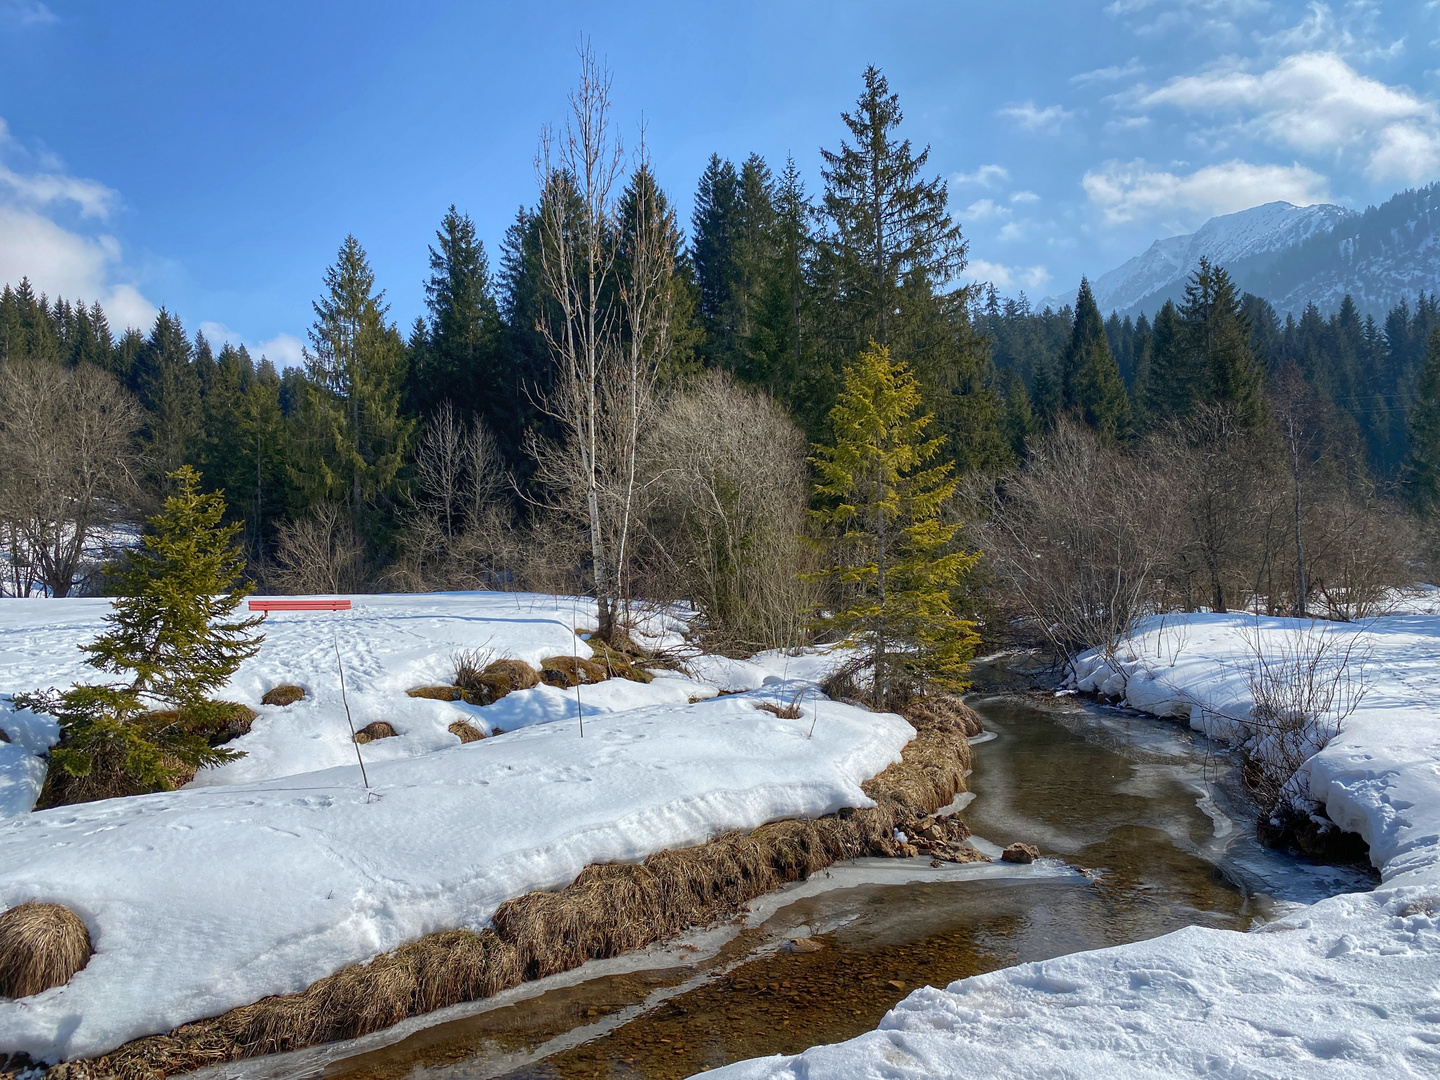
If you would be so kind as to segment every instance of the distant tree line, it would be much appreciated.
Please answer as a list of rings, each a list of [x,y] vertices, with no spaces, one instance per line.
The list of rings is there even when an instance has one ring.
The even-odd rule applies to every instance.
[[[1249,293],[1237,295],[1223,268],[1205,265],[1194,274],[1181,305],[1167,301],[1152,317],[1111,314],[1103,322],[1105,342],[1127,392],[1131,434],[1140,433],[1226,393],[1224,387],[1208,382],[1203,369],[1213,361],[1216,329],[1227,336],[1229,354],[1244,368],[1246,350],[1264,382],[1272,380],[1292,366],[1332,414],[1332,437],[1342,441],[1346,452],[1359,455],[1378,481],[1403,484],[1411,443],[1408,417],[1423,393],[1420,383],[1432,335],[1440,326],[1440,293],[1419,292],[1413,302],[1401,299],[1380,322],[1370,315],[1361,318],[1349,295],[1327,319],[1313,303],[1281,321],[1268,301]],[[1078,317],[1093,329],[1097,315],[1088,285],[1083,284],[1076,306],[1034,312],[1025,296],[1002,298],[989,286],[976,298],[975,325],[989,336],[999,386],[1006,401],[1009,435],[1016,446],[1053,418],[1064,403],[1065,364]],[[1117,397],[1108,409],[1121,408]]]

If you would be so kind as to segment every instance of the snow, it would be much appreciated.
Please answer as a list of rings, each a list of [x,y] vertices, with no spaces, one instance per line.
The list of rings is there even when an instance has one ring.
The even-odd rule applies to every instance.
[[[1052,1078],[1211,1077],[1277,1078],[1412,1077],[1440,1075],[1440,615],[1395,614],[1359,624],[1303,624],[1296,620],[1201,614],[1150,620],[1127,642],[1115,664],[1092,652],[1075,658],[1077,689],[1110,691],[1138,709],[1177,718],[1224,739],[1245,736],[1235,719],[1246,717],[1251,641],[1272,652],[1306,631],[1337,635],[1365,654],[1367,692],[1341,732],[1301,770],[1306,792],[1341,826],[1364,836],[1383,881],[1374,891],[1327,898],[1249,933],[1194,927],[1148,941],[1027,964],[913,992],[886,1016],[877,1030],[840,1044],[732,1065],[707,1075],[742,1080],[962,1077]],[[1418,593],[1401,608],[1434,610]]]
[[[1360,214],[1332,204],[1317,204],[1301,207],[1279,200],[1229,214],[1212,217],[1194,233],[1158,239],[1144,252],[1092,280],[1092,287],[1102,315],[1114,310],[1124,311],[1144,302],[1158,308],[1157,294],[1177,288],[1194,270],[1202,256],[1224,267],[1245,259],[1291,248],[1319,233],[1328,233],[1344,222],[1358,219]],[[1048,306],[1055,310],[1075,302],[1075,291],[1047,297],[1036,306],[1036,311]]]
[[[285,708],[263,708],[252,732],[231,744],[249,755],[179,791],[20,814],[0,824],[0,907],[36,899],[66,904],[85,919],[97,952],[69,984],[20,1001],[0,1001],[0,1046],[50,1060],[100,1053],[122,1042],[279,993],[293,992],[338,969],[440,929],[484,926],[499,902],[530,890],[561,888],[588,863],[639,859],[656,850],[697,844],[724,830],[871,804],[859,785],[897,759],[914,732],[899,716],[875,715],[807,693],[800,719],[786,721],[756,707],[758,700],[790,699],[804,684],[780,678],[761,689],[717,698],[717,686],[669,672],[648,685],[617,680],[582,688],[583,739],[574,694],[543,687],[517,692],[484,709],[405,697],[408,687],[448,680],[452,650],[484,646],[530,662],[555,653],[589,652],[571,630],[595,615],[581,603],[524,594],[468,594],[356,597],[353,612],[272,614],[261,653],[242,667],[223,695],[256,706],[266,688],[292,680],[308,690],[305,701]],[[0,600],[0,693],[94,678],[75,647],[98,633],[108,601]],[[362,787],[334,666],[337,640],[355,724],[387,718],[402,734],[362,747],[374,796]],[[33,765],[54,734],[40,717],[3,712],[13,757]],[[444,728],[457,716],[506,734],[464,745]]]

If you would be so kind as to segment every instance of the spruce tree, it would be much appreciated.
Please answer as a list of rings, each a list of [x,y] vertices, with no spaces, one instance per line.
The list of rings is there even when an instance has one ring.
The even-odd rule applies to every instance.
[[[1240,424],[1253,428],[1264,419],[1263,374],[1250,348],[1250,326],[1242,315],[1239,297],[1227,272],[1203,258],[1185,287],[1185,300],[1180,313],[1192,366],[1202,374],[1205,400],[1230,406]]]
[[[736,280],[735,239],[740,196],[738,175],[732,163],[713,153],[699,182],[692,215],[692,243],[691,256],[699,298],[699,315],[705,334],[705,350],[708,364],[732,367],[735,344],[733,293]]]
[[[832,563],[822,574],[837,587],[838,601],[819,626],[858,646],[863,663],[872,668],[874,705],[882,710],[928,682],[952,690],[960,689],[978,640],[973,623],[955,614],[953,592],[981,556],[956,549],[957,523],[942,522],[941,509],[957,488],[951,462],[934,463],[945,437],[927,435],[933,417],[921,414],[920,385],[904,364],[892,361],[886,348],[873,344],[845,369],[842,389],[831,415],[835,445],[815,447],[816,493],[824,507],[814,513],[820,525],[832,534]]]
[[[663,236],[665,251],[661,264],[667,268],[666,279],[661,287],[666,294],[662,305],[668,313],[664,320],[665,348],[656,350],[653,341],[649,347],[661,360],[660,376],[667,381],[695,372],[698,367],[697,351],[704,339],[696,321],[696,297],[693,283],[684,271],[683,239],[674,220],[674,212],[669,199],[659,186],[648,163],[643,161],[631,173],[617,206],[616,215],[620,226],[616,256],[616,272],[622,293],[633,293],[635,283],[635,254],[641,236]],[[627,339],[632,331],[627,324],[625,332]]]
[[[416,423],[401,412],[406,362],[405,348],[395,327],[387,322],[382,290],[377,292],[365,252],[353,236],[345,238],[335,264],[325,272],[325,294],[313,305],[317,318],[309,333],[311,346],[305,352],[307,377],[300,418],[304,439],[303,452],[294,470],[295,480],[310,499],[328,499],[347,502],[357,523],[372,502],[390,493],[405,458]]]
[[[880,345],[890,345],[897,307],[901,307],[902,291],[920,284],[932,290],[947,286],[965,266],[966,246],[959,227],[949,216],[945,180],[924,178],[930,148],[914,153],[908,140],[894,137],[904,115],[883,74],[872,65],[864,73],[864,88],[854,111],[841,114],[854,143],[842,141],[839,152],[823,151],[824,209],[835,227],[825,246],[836,276],[835,285],[845,297],[853,330],[860,343],[872,339]]]
[[[807,383],[815,374],[813,333],[807,332],[813,305],[809,268],[813,260],[814,240],[811,226],[814,212],[793,157],[773,186],[767,242],[750,250],[752,285],[745,297],[737,372],[741,378],[761,386],[799,412],[816,397]],[[819,417],[801,417],[813,429]]]
[[[1167,300],[1156,315],[1151,342],[1150,369],[1145,388],[1147,412],[1157,420],[1188,416],[1199,402],[1201,390],[1200,373],[1191,362],[1192,356],[1186,349],[1184,330],[1178,310],[1172,301]]]
[[[49,753],[53,778],[48,787],[50,801],[71,801],[168,788],[194,769],[223,763],[241,755],[210,741],[233,714],[236,706],[210,700],[213,692],[226,684],[242,662],[257,653],[264,637],[254,632],[263,617],[235,618],[236,609],[250,590],[241,580],[245,562],[232,543],[239,525],[223,525],[224,496],[200,492],[200,474],[187,464],[166,478],[172,491],[159,514],[149,520],[142,544],[114,574],[115,599],[106,621],[111,629],[83,648],[89,665],[129,681],[107,685],[78,685],[63,693],[49,692],[16,698],[18,703],[54,714],[61,721],[61,743]]]
[[[190,460],[198,449],[203,419],[199,376],[194,366],[192,345],[178,318],[162,308],[148,337],[136,358],[134,377],[137,394],[148,415],[144,435],[147,451],[157,484],[163,488],[169,474]]]
[[[827,357],[835,367],[871,341],[887,347],[919,380],[924,400],[961,469],[999,469],[1013,460],[1000,427],[1002,412],[988,345],[970,322],[968,289],[952,284],[965,266],[966,242],[948,211],[945,179],[925,176],[930,148],[918,152],[897,132],[903,118],[898,99],[879,70],[871,66],[864,74],[864,88],[854,111],[841,114],[851,139],[834,152],[823,150],[824,210],[831,224],[820,245],[816,277],[823,304],[821,319],[830,338]]]
[[[521,208],[508,228],[501,245],[499,281],[504,363],[499,377],[487,397],[486,425],[496,436],[510,466],[523,474],[534,462],[523,449],[530,434],[553,435],[553,420],[537,404],[552,387],[553,370],[548,348],[538,326],[555,316],[547,311],[549,302],[542,284],[538,211]]]
[[[1415,398],[1408,415],[1408,452],[1405,460],[1403,475],[1406,493],[1411,503],[1422,516],[1430,517],[1440,506],[1440,326],[1431,333],[1423,365],[1420,370]]]
[[[422,413],[430,414],[446,401],[466,412],[485,412],[484,403],[495,377],[496,355],[499,333],[499,309],[493,293],[485,250],[472,220],[451,205],[436,232],[438,247],[429,248],[431,275],[425,286],[429,322],[423,351],[412,348],[413,363],[408,376],[413,388],[411,398]]]
[[[1118,366],[1110,351],[1107,335],[1088,280],[1082,278],[1077,298],[1071,339],[1060,361],[1060,390],[1063,407],[1098,432],[1103,442],[1112,444],[1128,437],[1131,427],[1129,400]]]

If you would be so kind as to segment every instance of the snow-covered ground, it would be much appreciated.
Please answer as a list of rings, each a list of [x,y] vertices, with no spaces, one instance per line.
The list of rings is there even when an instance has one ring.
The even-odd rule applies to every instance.
[[[584,603],[527,594],[468,594],[356,597],[353,612],[272,614],[261,653],[242,667],[223,694],[260,712],[252,732],[231,744],[249,755],[175,792],[26,813],[44,770],[37,755],[55,736],[47,720],[0,708],[0,725],[13,741],[0,746],[12,817],[0,824],[0,908],[35,899],[65,904],[86,919],[97,952],[69,984],[21,1001],[0,1001],[0,1047],[51,1059],[87,1055],[273,994],[295,991],[332,972],[435,930],[483,926],[501,900],[535,889],[562,887],[589,863],[638,859],[655,850],[698,843],[723,830],[870,804],[859,785],[897,759],[914,731],[898,717],[873,715],[806,692],[799,720],[782,720],[755,704],[794,696],[804,685],[788,669],[819,669],[823,661],[773,656],[739,668],[697,659],[694,678],[666,672],[647,685],[617,679],[582,689],[583,739],[574,694],[543,686],[515,693],[486,708],[409,698],[406,689],[450,680],[452,651],[479,647],[527,661],[588,650],[572,630],[595,619]],[[102,600],[2,600],[0,604],[0,695],[97,678],[76,647],[97,635],[109,603]],[[337,641],[355,725],[384,718],[401,734],[362,747],[374,795],[363,788],[335,667]],[[289,707],[261,707],[260,696],[277,683],[299,683],[308,697]],[[464,745],[445,729],[457,717],[504,735]]]
[[[1374,891],[1328,898],[1250,933],[1192,928],[1144,942],[1013,967],[911,994],[886,1016],[877,1030],[844,1043],[739,1063],[707,1075],[743,1080],[957,1077],[1059,1078],[1206,1077],[1245,1078],[1440,1077],[1440,617],[1429,593],[1396,605],[1403,612],[1364,623],[1311,625],[1294,620],[1206,614],[1152,620],[1141,627],[1115,666],[1092,653],[1077,658],[1078,688],[1122,695],[1130,705],[1230,739],[1240,735],[1234,720],[1248,712],[1252,642],[1273,655],[1311,633],[1331,634],[1364,657],[1366,693],[1340,733],[1300,774],[1306,792],[1337,823],[1364,836],[1383,881]]]

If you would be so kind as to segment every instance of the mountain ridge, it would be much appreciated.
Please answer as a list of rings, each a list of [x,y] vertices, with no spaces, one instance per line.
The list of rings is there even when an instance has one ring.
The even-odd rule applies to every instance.
[[[1157,239],[1142,253],[1090,281],[1102,313],[1134,317],[1142,312],[1151,317],[1166,300],[1181,300],[1185,282],[1202,255],[1227,269],[1238,288],[1269,300],[1279,315],[1298,315],[1310,302],[1327,311],[1337,308],[1347,293],[1361,312],[1380,316],[1402,299],[1412,299],[1417,292],[1440,289],[1440,182],[1399,193],[1384,203],[1361,212],[1326,203],[1300,207],[1278,201],[1211,218],[1193,233]],[[1058,309],[1074,302],[1075,290],[1045,297],[1034,307]]]

